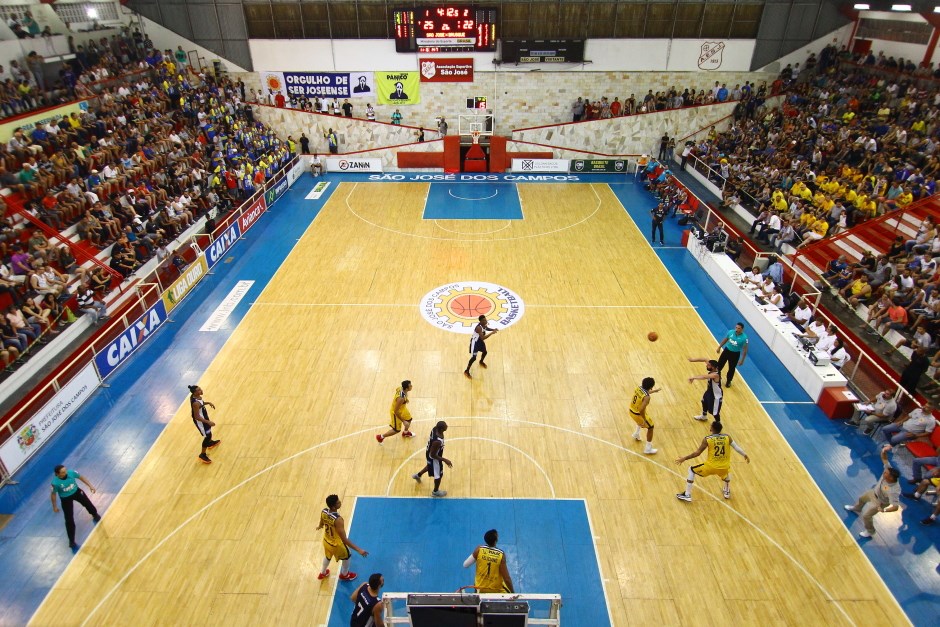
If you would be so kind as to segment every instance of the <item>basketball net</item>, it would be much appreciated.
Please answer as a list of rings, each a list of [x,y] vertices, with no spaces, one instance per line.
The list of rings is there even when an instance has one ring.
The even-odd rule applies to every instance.
[[[480,132],[478,131],[473,131],[472,130],[471,135],[472,144],[479,144]]]

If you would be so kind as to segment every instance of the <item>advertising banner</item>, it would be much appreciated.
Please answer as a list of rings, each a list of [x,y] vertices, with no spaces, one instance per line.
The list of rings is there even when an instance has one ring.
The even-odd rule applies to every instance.
[[[263,194],[249,206],[240,217],[238,221],[241,233],[244,234],[260,217],[266,211],[265,199]]]
[[[555,159],[512,159],[512,166],[511,168],[513,172],[568,172],[570,163],[569,160]]]
[[[21,128],[28,137],[37,125],[43,125],[52,120],[78,112],[83,112],[88,110],[88,101],[83,100],[65,105],[52,110],[47,110],[0,125],[0,142],[7,143],[13,135],[16,128]]]
[[[233,222],[230,226],[215,239],[205,251],[207,266],[211,268],[222,259],[224,255],[234,244],[240,237],[238,222]]]
[[[26,462],[79,408],[99,386],[99,380],[93,364],[89,363],[32,417],[29,422],[21,427],[5,442],[0,447],[0,459],[8,472],[12,473]]]
[[[370,97],[375,93],[374,76],[371,72],[338,73],[332,72],[292,72],[262,71],[261,76],[262,92],[266,98],[270,92],[280,93],[287,97],[292,96],[305,96],[311,99],[316,98],[338,99],[364,97]]]
[[[571,160],[571,167],[570,171],[574,173],[625,173],[628,169],[628,161],[621,159],[601,159],[579,160]]]
[[[95,356],[95,362],[100,376],[103,380],[122,363],[166,321],[167,315],[163,300],[161,299],[154,304],[145,314],[138,319],[109,345]]]
[[[274,203],[277,200],[285,193],[288,188],[288,182],[287,178],[283,178],[275,185],[267,189],[264,194],[267,207],[270,208]]]
[[[324,98],[351,98],[350,74],[346,73],[308,72],[283,72],[286,91],[289,95],[306,96],[311,99],[315,97]]]
[[[193,288],[208,272],[208,265],[204,254],[200,254],[196,259],[193,264],[186,268],[180,277],[170,285],[168,289],[164,291],[161,297],[164,303],[167,313],[171,312]]]
[[[292,186],[297,179],[303,174],[305,168],[303,159],[298,159],[294,166],[288,171],[287,175],[288,187]]]
[[[421,82],[473,82],[473,58],[420,58],[419,63],[421,78]]]
[[[305,199],[310,199],[315,200],[319,200],[329,187],[330,183],[325,181],[322,181],[317,183],[305,197]]]
[[[383,172],[381,159],[363,159],[341,158],[326,158],[325,163],[326,171],[331,172]]]
[[[420,83],[420,72],[375,72],[375,77],[378,103],[388,105],[411,105],[420,103],[419,87]]]

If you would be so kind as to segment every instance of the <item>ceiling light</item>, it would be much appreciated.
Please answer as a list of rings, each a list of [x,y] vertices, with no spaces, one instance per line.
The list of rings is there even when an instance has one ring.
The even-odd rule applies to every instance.
[[[894,4],[890,7],[892,11],[911,11],[913,7],[909,4]]]
[[[852,7],[856,10],[869,10],[870,8],[870,4],[864,3],[857,3]]]

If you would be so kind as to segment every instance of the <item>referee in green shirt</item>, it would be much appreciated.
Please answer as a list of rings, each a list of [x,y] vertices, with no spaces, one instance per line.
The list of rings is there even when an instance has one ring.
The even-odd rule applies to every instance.
[[[748,338],[744,331],[744,326],[742,322],[738,322],[733,330],[729,330],[726,336],[719,344],[716,352],[721,354],[718,360],[718,370],[720,374],[726,363],[728,366],[728,371],[725,384],[725,387],[731,387],[733,377],[737,366],[744,364],[747,354],[748,342]]]
[[[54,470],[54,477],[51,483],[51,500],[54,512],[58,513],[59,509],[56,500],[57,494],[61,502],[70,548],[74,550],[78,548],[75,539],[75,525],[73,511],[73,503],[78,502],[91,514],[93,522],[97,523],[101,518],[93,504],[83,490],[79,488],[77,481],[81,481],[89,487],[92,493],[96,493],[96,489],[88,481],[75,470],[69,470],[63,465],[57,465]]]

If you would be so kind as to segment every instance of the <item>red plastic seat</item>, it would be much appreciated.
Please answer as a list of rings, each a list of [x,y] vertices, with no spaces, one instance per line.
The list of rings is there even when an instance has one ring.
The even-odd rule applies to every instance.
[[[921,440],[909,443],[905,446],[911,454],[916,458],[923,457],[934,457],[937,447],[940,447],[940,424],[938,424],[932,432],[929,443]]]

